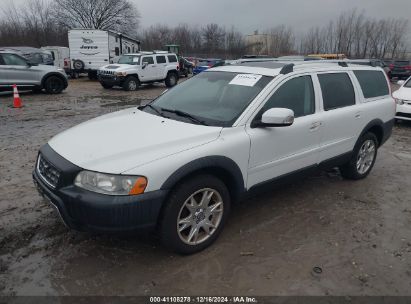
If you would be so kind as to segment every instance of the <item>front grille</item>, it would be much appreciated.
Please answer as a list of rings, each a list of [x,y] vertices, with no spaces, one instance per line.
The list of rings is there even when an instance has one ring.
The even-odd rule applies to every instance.
[[[40,154],[39,155],[37,162],[37,170],[41,178],[49,185],[54,189],[57,185],[58,181],[59,181],[60,173],[57,169]]]
[[[114,71],[102,70],[100,70],[99,73],[99,75],[110,75],[108,76],[114,75]]]
[[[396,116],[399,117],[411,118],[411,114],[409,113],[398,112],[397,111]]]

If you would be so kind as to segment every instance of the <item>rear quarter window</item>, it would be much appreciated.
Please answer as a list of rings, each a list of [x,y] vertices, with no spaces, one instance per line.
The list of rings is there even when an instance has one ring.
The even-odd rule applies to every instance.
[[[177,60],[176,56],[172,55],[168,55],[168,59],[170,63],[177,62]]]
[[[354,71],[354,73],[357,78],[359,82],[365,98],[372,98],[389,95],[389,90],[387,82],[383,72],[379,71],[369,71],[363,70],[365,71]]]

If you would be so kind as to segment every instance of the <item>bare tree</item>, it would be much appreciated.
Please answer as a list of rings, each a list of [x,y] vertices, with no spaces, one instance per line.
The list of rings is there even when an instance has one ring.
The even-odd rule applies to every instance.
[[[56,18],[59,23],[71,28],[77,27],[108,30],[107,29],[122,31],[131,34],[135,33],[139,22],[139,14],[136,7],[128,0],[54,0],[54,11]]]
[[[212,54],[217,52],[224,48],[225,36],[226,34],[225,29],[216,24],[212,23],[213,24],[208,24],[204,27],[202,29],[203,46],[209,54]]]
[[[26,4],[17,7],[13,1],[4,6],[0,12],[5,17],[0,23],[0,45],[5,46],[13,46],[26,45],[38,47],[46,45],[67,45],[67,28],[57,25],[54,20],[50,9],[51,3],[46,0],[30,0],[24,3]]]

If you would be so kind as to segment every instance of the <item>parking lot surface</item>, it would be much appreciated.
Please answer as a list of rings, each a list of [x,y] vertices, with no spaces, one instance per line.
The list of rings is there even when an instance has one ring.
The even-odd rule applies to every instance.
[[[375,167],[367,179],[359,181],[342,180],[338,170],[318,173],[306,178],[260,192],[234,207],[225,229],[215,244],[203,252],[190,256],[182,256],[166,252],[151,235],[96,235],[68,230],[54,213],[52,207],[39,196],[32,183],[31,175],[39,147],[57,133],[96,116],[146,102],[156,97],[165,89],[165,85],[150,85],[136,92],[103,89],[98,82],[80,79],[70,81],[69,88],[61,95],[22,93],[24,108],[11,109],[12,95],[0,94],[0,295],[253,295],[411,295],[411,124],[403,122],[396,125],[391,138],[379,151]]]

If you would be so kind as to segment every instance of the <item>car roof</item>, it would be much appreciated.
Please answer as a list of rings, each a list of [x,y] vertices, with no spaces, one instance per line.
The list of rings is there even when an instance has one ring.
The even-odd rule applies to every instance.
[[[287,74],[291,72],[311,72],[334,71],[361,70],[377,70],[382,71],[382,69],[378,67],[365,66],[361,65],[357,65],[346,61],[321,60],[319,61],[297,61],[293,62],[287,61],[283,62],[277,61],[272,61],[244,62],[240,64],[223,66],[209,69],[208,71],[218,71],[257,74],[267,76],[276,76],[280,74]]]

